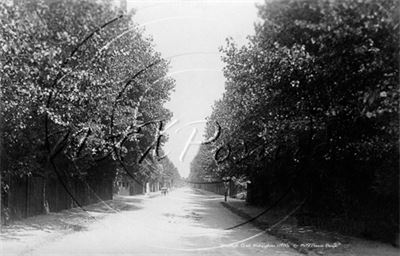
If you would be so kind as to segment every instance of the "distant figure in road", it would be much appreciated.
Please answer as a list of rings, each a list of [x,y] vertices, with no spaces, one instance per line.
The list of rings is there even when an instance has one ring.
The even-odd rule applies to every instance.
[[[161,190],[162,195],[166,196],[166,195],[168,192],[168,188],[166,187],[162,187]]]

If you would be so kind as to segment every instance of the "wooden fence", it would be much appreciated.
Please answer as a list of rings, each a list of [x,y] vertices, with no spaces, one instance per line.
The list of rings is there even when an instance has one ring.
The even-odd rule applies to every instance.
[[[52,177],[46,179],[40,176],[29,176],[19,177],[17,176],[1,177],[6,179],[9,187],[7,191],[2,194],[1,208],[2,210],[2,223],[9,221],[7,220],[19,219],[45,213],[49,211],[54,212],[78,206],[71,196],[82,206],[104,200],[108,200],[112,199],[113,191],[113,176],[104,172],[98,172],[94,174],[81,177],[64,177],[60,179]],[[64,185],[67,186],[68,192],[65,188]]]

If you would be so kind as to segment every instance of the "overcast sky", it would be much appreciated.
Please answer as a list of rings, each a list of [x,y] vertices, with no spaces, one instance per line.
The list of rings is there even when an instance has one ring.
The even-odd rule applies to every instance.
[[[211,114],[212,106],[215,100],[221,98],[224,88],[224,77],[222,71],[223,66],[218,49],[225,44],[225,39],[230,36],[240,45],[246,43],[246,37],[254,32],[254,23],[257,19],[257,10],[255,6],[256,1],[215,1],[193,0],[160,1],[138,0],[127,0],[128,9],[136,8],[135,21],[144,26],[147,34],[153,37],[156,50],[160,52],[164,58],[171,58],[170,76],[176,80],[176,87],[171,96],[171,101],[165,106],[173,112],[172,122],[176,122],[168,129],[169,140],[164,148],[170,158],[177,167],[181,175],[185,177],[189,174],[191,161],[196,154],[199,146],[190,146],[186,154],[182,157],[186,144],[196,127],[198,133],[193,140],[200,141],[203,135],[205,125],[201,121]],[[197,123],[189,125],[192,121]]]

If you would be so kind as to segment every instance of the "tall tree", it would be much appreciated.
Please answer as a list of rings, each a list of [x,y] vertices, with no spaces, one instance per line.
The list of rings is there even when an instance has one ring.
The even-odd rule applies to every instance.
[[[153,141],[158,131],[158,127],[144,124],[151,121],[160,119],[169,120],[171,113],[163,107],[174,85],[174,81],[167,76],[168,64],[154,49],[150,38],[145,37],[134,21],[134,13],[123,14],[109,1],[82,1],[66,0],[44,1],[29,0],[14,3],[0,2],[0,51],[2,119],[3,167],[0,175],[38,175],[46,177],[55,173],[59,176],[84,175],[87,170],[99,165],[99,160],[123,165],[130,152],[140,156]],[[141,172],[142,168],[136,168],[132,171]]]
[[[220,122],[223,130],[222,135],[210,148],[210,153],[223,147],[232,149],[229,158],[214,169],[214,173],[244,175],[258,184],[252,187],[260,192],[257,198],[249,198],[255,202],[271,202],[283,193],[284,188],[291,187],[298,198],[309,197],[306,207],[322,215],[340,216],[348,220],[355,218],[366,222],[372,214],[379,220],[380,227],[369,228],[372,224],[367,224],[365,233],[379,233],[380,238],[392,236],[398,228],[398,155],[399,138],[398,127],[399,68],[398,64],[399,54],[399,4],[395,1],[353,1],[279,0],[267,2],[259,7],[259,15],[262,20],[255,28],[255,34],[251,36],[248,44],[239,48],[231,39],[222,50],[225,65],[224,74],[227,81],[223,98],[215,104],[205,136],[210,136],[213,122]],[[211,167],[205,160],[201,162]],[[361,211],[369,212],[368,216]]]

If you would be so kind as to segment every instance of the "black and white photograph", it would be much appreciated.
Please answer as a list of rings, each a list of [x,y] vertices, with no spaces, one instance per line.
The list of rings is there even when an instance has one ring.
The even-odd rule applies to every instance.
[[[194,255],[257,256],[400,256],[400,154],[399,150],[400,34],[400,0],[0,0],[0,255],[9,256],[190,256]]]

